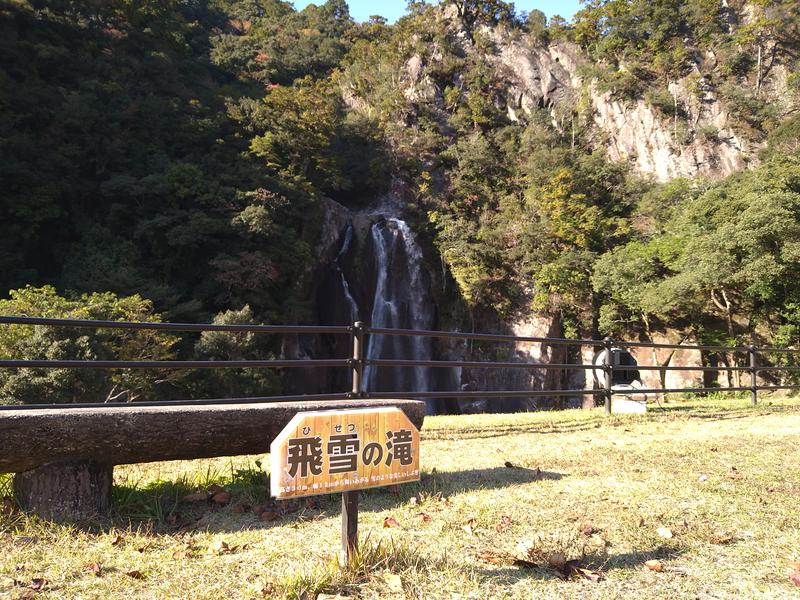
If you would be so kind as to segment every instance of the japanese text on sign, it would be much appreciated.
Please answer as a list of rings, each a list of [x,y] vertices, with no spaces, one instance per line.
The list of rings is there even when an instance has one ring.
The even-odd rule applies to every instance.
[[[278,497],[295,497],[365,488],[419,480],[419,432],[400,409],[386,408],[298,413],[272,444],[270,461],[272,495]]]

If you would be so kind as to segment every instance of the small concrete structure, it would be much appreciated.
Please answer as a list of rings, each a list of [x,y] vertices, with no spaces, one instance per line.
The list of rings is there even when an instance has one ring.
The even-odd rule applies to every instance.
[[[635,385],[627,384],[612,386],[612,391],[611,410],[612,414],[645,414],[647,411],[647,395],[638,391],[639,387]]]
[[[647,395],[638,391],[643,385],[639,371],[632,369],[617,369],[612,372],[611,399],[611,414],[643,414],[647,412]],[[636,366],[638,363],[629,351],[623,348],[615,347],[610,349],[611,355],[611,366]],[[596,384],[602,389],[606,384],[606,375],[602,368],[593,369]],[[607,351],[603,350],[594,357],[593,364],[599,367],[605,364]]]

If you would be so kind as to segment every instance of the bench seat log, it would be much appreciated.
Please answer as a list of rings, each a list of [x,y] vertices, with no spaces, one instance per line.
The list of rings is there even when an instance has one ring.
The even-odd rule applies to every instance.
[[[158,406],[138,407],[134,404],[116,407],[88,408],[21,409],[0,411],[0,472],[25,472],[50,463],[69,462],[101,463],[109,465],[267,453],[272,441],[297,412],[307,411],[392,406],[400,407],[417,427],[421,427],[425,413],[425,403],[421,401],[399,400],[356,400],[207,405]]]
[[[56,521],[79,522],[105,517],[110,509],[113,466],[122,464],[267,453],[272,441],[298,412],[307,411],[392,406],[400,407],[417,427],[421,427],[425,413],[425,402],[412,400],[346,400],[245,404],[136,406],[132,405],[92,408],[14,409],[0,411],[0,472],[14,472],[14,492],[23,509]]]

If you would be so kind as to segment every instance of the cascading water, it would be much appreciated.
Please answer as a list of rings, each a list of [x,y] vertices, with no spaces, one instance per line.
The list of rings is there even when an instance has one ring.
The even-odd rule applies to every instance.
[[[342,266],[342,262],[349,252],[353,237],[354,229],[352,224],[348,224],[342,245],[334,261],[335,268],[339,276],[343,293],[348,305],[350,313],[350,323],[359,320],[359,308],[352,294]]]
[[[371,230],[376,276],[376,283],[371,321],[371,326],[376,328],[431,329],[434,321],[434,304],[430,296],[429,283],[423,264],[422,252],[413,233],[402,219],[390,218],[372,225]],[[366,391],[426,391],[434,389],[429,368],[422,367],[404,368],[383,368],[368,366],[363,374]],[[391,359],[432,360],[432,344],[430,338],[414,336],[395,336],[372,334],[369,339],[367,354],[368,359]]]

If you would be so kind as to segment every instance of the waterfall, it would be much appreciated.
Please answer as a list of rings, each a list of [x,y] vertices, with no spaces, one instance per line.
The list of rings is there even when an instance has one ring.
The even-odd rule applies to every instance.
[[[342,267],[342,261],[349,252],[353,237],[354,231],[352,224],[348,224],[342,245],[334,261],[334,265],[340,279],[342,290],[349,307],[351,323],[359,320],[359,311],[357,303],[352,295],[350,287]]]
[[[371,315],[371,326],[378,328],[415,329],[431,329],[434,321],[434,305],[430,294],[428,277],[424,269],[422,252],[414,234],[402,219],[390,218],[372,225],[371,231],[376,279],[373,309]],[[365,389],[369,391],[424,391],[434,389],[430,369],[425,367],[391,368],[368,366],[364,374]],[[432,360],[432,342],[430,338],[413,336],[370,335],[366,355],[370,359],[391,359]]]

